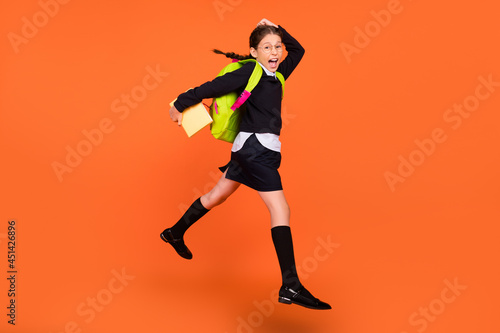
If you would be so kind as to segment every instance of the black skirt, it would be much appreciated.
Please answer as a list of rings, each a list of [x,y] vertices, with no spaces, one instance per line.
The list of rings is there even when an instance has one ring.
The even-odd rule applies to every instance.
[[[255,134],[252,134],[245,142],[242,148],[236,152],[231,152],[231,161],[226,165],[219,168],[223,173],[227,170],[226,178],[243,184],[257,191],[273,191],[282,190],[281,178],[278,169],[281,163],[281,153],[269,149],[263,146],[258,140]]]

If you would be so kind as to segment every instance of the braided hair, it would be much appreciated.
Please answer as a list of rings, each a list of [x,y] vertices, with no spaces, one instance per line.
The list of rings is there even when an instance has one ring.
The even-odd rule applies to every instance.
[[[283,35],[280,29],[273,26],[267,25],[258,25],[252,32],[249,39],[249,43],[251,48],[257,49],[259,44],[266,35],[271,34],[278,35],[282,40]],[[242,55],[231,52],[223,52],[217,49],[213,49],[212,51],[217,54],[221,54],[226,56],[227,58],[240,60],[251,59],[255,58],[250,54],[246,55]]]

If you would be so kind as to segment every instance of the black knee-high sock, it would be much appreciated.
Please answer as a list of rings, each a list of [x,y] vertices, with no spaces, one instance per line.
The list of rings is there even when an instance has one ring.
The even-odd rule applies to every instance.
[[[201,202],[201,198],[198,198],[189,208],[175,225],[171,229],[172,234],[176,238],[181,238],[189,227],[197,221],[206,214],[209,210],[204,207]]]
[[[293,245],[290,227],[286,226],[276,226],[271,229],[272,237],[278,258],[282,275],[283,285],[293,289],[298,289],[302,286],[298,277],[295,263]]]

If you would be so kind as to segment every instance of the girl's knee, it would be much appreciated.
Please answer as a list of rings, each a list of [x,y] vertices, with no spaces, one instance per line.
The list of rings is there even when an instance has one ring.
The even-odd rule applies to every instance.
[[[206,209],[211,209],[225,202],[228,197],[229,196],[225,196],[218,193],[213,193],[209,192],[202,197],[202,203]]]
[[[273,205],[269,207],[268,207],[271,214],[281,215],[280,216],[286,215],[290,216],[290,209],[289,205],[285,202],[277,205]]]
[[[289,217],[290,217],[291,213],[291,212],[290,208],[288,204],[285,204],[284,209],[283,207],[284,213],[285,214]]]
[[[213,204],[215,205],[219,205],[226,201],[227,197],[227,196],[219,194],[213,196]]]

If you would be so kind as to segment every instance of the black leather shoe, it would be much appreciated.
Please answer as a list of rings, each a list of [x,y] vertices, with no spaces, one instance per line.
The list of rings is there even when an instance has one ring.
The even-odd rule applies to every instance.
[[[183,238],[177,239],[176,240],[172,234],[171,229],[165,229],[160,235],[162,240],[170,244],[180,256],[186,259],[192,259],[193,255],[192,254],[185,244]]]
[[[278,302],[286,304],[292,304],[292,303],[308,308],[313,309],[324,310],[331,309],[330,305],[316,298],[306,289],[303,286],[295,290],[285,286],[281,286],[279,293],[279,297]]]

